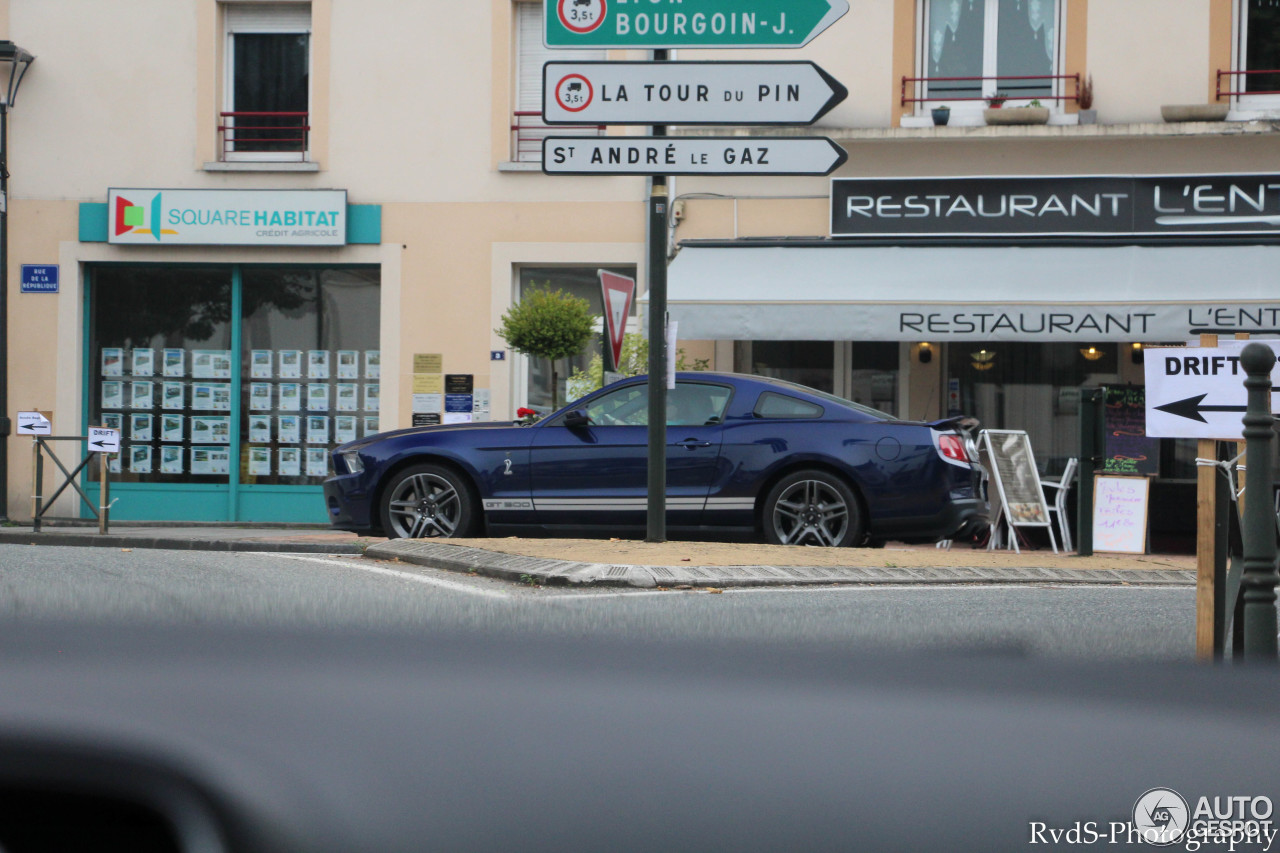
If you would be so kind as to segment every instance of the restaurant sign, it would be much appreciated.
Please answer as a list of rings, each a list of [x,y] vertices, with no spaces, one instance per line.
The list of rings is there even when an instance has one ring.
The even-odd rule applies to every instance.
[[[1103,176],[832,179],[831,190],[831,233],[833,237],[888,238],[997,238],[1084,237],[1157,239],[1213,235],[1280,235],[1280,174],[1232,174],[1195,176]]]
[[[341,246],[346,244],[347,198],[346,190],[198,190],[122,188],[108,191],[109,244],[161,245]]]

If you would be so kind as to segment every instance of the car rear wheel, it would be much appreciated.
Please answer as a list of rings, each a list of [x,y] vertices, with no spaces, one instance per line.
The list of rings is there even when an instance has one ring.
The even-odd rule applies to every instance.
[[[765,501],[763,523],[766,540],[772,544],[847,547],[861,542],[864,536],[864,520],[860,505],[851,488],[840,478],[820,470],[802,470],[786,476],[771,489]]]
[[[435,464],[422,464],[401,471],[385,491],[381,506],[383,532],[390,538],[457,538],[471,535],[478,525],[479,520],[473,488],[463,478],[450,469]]]

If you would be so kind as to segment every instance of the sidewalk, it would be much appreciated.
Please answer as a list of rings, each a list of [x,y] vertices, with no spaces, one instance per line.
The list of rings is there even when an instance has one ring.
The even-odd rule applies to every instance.
[[[41,532],[35,533],[31,526],[0,527],[0,544],[217,551],[248,551],[282,553],[317,553],[351,555],[361,555],[367,545],[386,541],[380,538],[366,538],[320,526],[307,527],[192,525],[141,525],[113,523],[109,534],[100,535],[97,526],[43,524]]]
[[[1054,555],[1051,551],[993,552],[957,547],[950,550],[892,544],[884,549],[833,549],[773,546],[750,543],[688,542],[647,543],[637,540],[516,538],[453,541],[368,538],[320,527],[185,525],[116,525],[103,537],[94,526],[45,526],[39,534],[28,527],[0,527],[0,544],[353,555],[543,585],[639,587],[720,587],[862,584],[1096,584],[1159,586],[1192,586],[1195,582],[1195,560],[1191,555]]]

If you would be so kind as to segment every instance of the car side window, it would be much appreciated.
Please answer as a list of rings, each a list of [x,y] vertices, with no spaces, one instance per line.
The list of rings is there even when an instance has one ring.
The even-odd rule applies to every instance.
[[[683,382],[667,392],[667,425],[672,426],[701,426],[721,423],[732,392],[728,386]],[[646,426],[648,422],[648,386],[642,384],[624,387],[591,401],[584,409],[592,424],[603,426]]]
[[[672,426],[703,426],[721,423],[731,394],[731,389],[725,386],[697,383],[678,383],[676,389],[668,391],[667,400],[667,425]]]
[[[822,417],[824,411],[823,407],[800,399],[773,392],[763,392],[758,400],[753,412],[756,417],[763,418],[797,418],[801,419]]]
[[[648,405],[647,386],[642,384],[624,387],[594,400],[586,407],[586,413],[593,424],[605,426],[620,425],[645,426],[648,421]]]

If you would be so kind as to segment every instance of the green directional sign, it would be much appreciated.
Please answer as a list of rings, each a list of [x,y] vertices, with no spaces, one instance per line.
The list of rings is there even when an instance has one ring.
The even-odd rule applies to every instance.
[[[848,0],[544,0],[545,18],[544,43],[549,48],[792,48],[804,45],[849,11]]]

